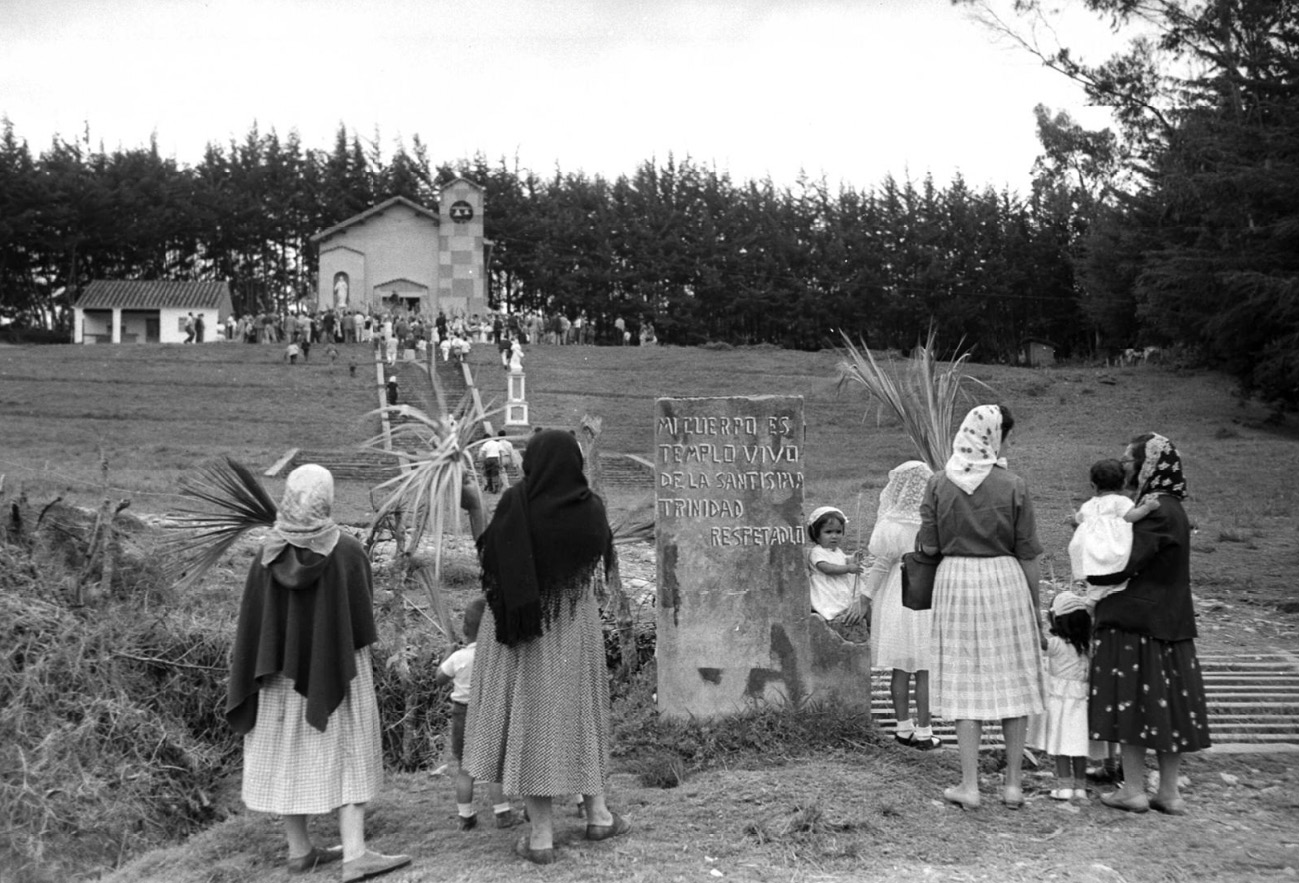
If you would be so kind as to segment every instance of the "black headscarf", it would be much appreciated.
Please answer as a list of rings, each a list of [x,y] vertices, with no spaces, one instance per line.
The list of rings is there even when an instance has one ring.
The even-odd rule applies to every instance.
[[[601,559],[607,570],[613,559],[612,535],[602,499],[591,491],[582,469],[583,457],[576,438],[568,432],[549,430],[530,437],[523,458],[524,479],[504,492],[489,525],[477,542],[483,570],[483,586],[495,620],[496,640],[511,647],[541,635],[544,627],[558,613],[565,597],[575,606]]]

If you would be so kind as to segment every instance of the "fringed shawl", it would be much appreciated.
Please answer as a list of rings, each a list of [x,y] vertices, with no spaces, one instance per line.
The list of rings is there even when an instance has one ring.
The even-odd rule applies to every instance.
[[[602,499],[591,491],[582,470],[583,458],[576,438],[570,433],[554,430],[535,434],[528,442],[523,458],[524,479],[504,492],[492,520],[478,541],[483,586],[496,623],[496,641],[512,647],[541,635],[546,625],[558,614],[565,599],[575,606],[601,559],[607,571],[613,560],[612,536]]]

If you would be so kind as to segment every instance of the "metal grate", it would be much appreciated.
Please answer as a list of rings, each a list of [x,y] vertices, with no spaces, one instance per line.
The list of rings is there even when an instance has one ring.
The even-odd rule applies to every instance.
[[[1282,651],[1253,655],[1199,655],[1206,686],[1211,734],[1216,749],[1240,752],[1286,749],[1299,751],[1299,657]],[[890,669],[877,669],[872,672],[872,715],[878,725],[891,731],[895,723],[889,692]],[[989,724],[984,727],[982,745],[986,749],[1003,747],[1000,725]],[[955,745],[955,731],[952,722],[934,720],[934,733],[947,744]]]

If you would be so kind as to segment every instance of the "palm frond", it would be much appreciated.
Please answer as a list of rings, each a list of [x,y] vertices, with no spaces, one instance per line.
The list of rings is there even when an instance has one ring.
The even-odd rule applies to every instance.
[[[969,359],[970,352],[958,353],[945,369],[939,371],[936,353],[936,333],[931,326],[925,343],[917,345],[909,359],[880,361],[863,342],[859,349],[844,332],[844,357],[839,364],[839,387],[854,383],[860,384],[876,404],[877,412],[890,412],[901,424],[904,432],[921,458],[935,471],[942,469],[950,456],[958,406],[963,395],[962,384],[967,380],[987,388],[986,384],[966,374],[962,368]]]
[[[169,559],[165,569],[169,577],[181,590],[192,586],[249,530],[274,524],[277,513],[276,505],[252,471],[234,459],[227,457],[200,467],[195,475],[181,479],[180,495],[196,501],[196,505],[183,506],[171,518],[167,528],[179,532],[163,542],[163,547]]]
[[[436,539],[460,525],[462,487],[466,481],[476,480],[474,451],[481,422],[498,412],[486,410],[467,394],[453,411],[434,416],[409,405],[390,406],[382,410],[405,419],[393,427],[388,438],[380,435],[366,441],[364,447],[393,457],[399,461],[400,473],[373,488],[372,497],[381,499],[373,520],[376,525],[382,522],[400,523],[410,538],[408,548],[413,553],[427,536]],[[433,581],[440,581],[443,544],[433,543]],[[442,393],[434,380],[439,401]]]

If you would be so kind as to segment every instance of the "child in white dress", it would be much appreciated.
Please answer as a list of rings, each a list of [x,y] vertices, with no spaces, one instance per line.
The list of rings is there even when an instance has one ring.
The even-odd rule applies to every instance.
[[[807,520],[807,534],[812,545],[806,555],[809,577],[812,610],[823,618],[837,633],[849,640],[865,640],[866,600],[862,595],[860,575],[862,571],[861,552],[857,551],[850,557],[840,549],[847,521],[842,511],[832,505],[815,509]]]
[[[1054,756],[1057,785],[1049,794],[1054,799],[1087,798],[1086,775],[1089,750],[1088,705],[1089,650],[1091,619],[1085,600],[1073,592],[1062,591],[1053,599],[1049,616],[1050,634],[1043,639],[1043,648],[1046,652],[1047,686],[1044,719],[1045,738],[1040,746],[1045,752]]]
[[[1159,507],[1157,496],[1151,494],[1141,506],[1135,506],[1123,492],[1125,476],[1122,464],[1118,460],[1106,459],[1092,465],[1090,475],[1094,496],[1083,504],[1071,520],[1077,527],[1069,544],[1070,564],[1075,585],[1083,594],[1089,613],[1101,599],[1126,588],[1126,582],[1110,585],[1094,585],[1088,581],[1092,577],[1116,574],[1126,569],[1132,548],[1132,524]]]
[[[901,581],[901,557],[914,549],[916,536],[920,526],[920,507],[932,470],[923,462],[911,459],[890,471],[888,483],[881,492],[878,514],[868,547],[874,561],[866,580],[866,596],[871,610],[874,659],[874,666],[892,669],[890,690],[896,720],[895,741],[923,751],[941,747],[941,741],[933,735],[929,703],[929,677],[932,610],[912,611],[902,604]],[[914,677],[915,717],[910,714],[910,687]]]

